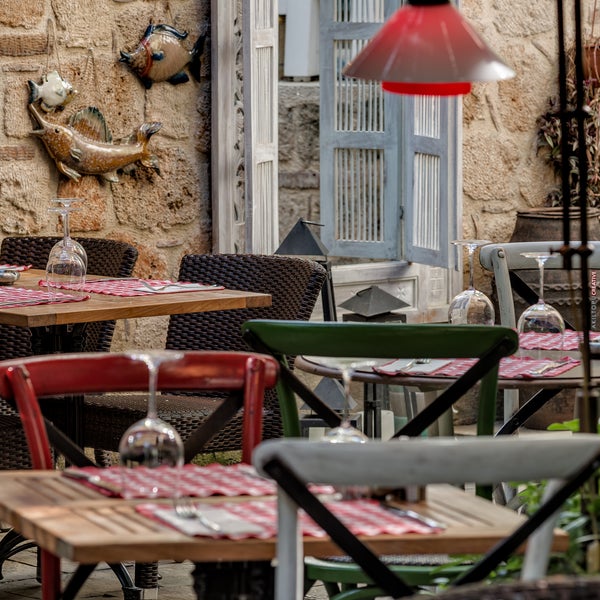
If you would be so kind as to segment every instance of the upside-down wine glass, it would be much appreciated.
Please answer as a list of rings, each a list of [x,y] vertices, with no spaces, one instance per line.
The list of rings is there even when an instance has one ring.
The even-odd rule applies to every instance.
[[[131,359],[143,361],[147,365],[149,376],[147,416],[129,427],[120,439],[119,450],[121,466],[131,469],[143,468],[138,473],[125,469],[123,487],[125,497],[156,497],[159,491],[156,479],[148,469],[158,469],[154,475],[159,475],[158,470],[168,468],[183,466],[184,452],[182,440],[176,430],[169,424],[158,417],[156,395],[158,372],[161,364],[169,361],[180,360],[183,356],[182,352],[164,351],[149,351],[131,352]],[[172,496],[175,500],[180,495],[177,483],[172,490]]]
[[[517,325],[518,332],[522,334],[530,332],[534,332],[542,334],[560,334],[560,341],[557,350],[562,351],[562,346],[564,337],[565,329],[564,319],[557,309],[545,302],[544,297],[544,266],[547,260],[552,256],[550,252],[545,252],[525,252],[520,254],[525,257],[535,259],[537,263],[539,271],[539,297],[538,302],[530,306],[524,310],[519,319]],[[542,352],[538,350],[538,355]]]
[[[454,297],[450,304],[448,314],[450,323],[455,324],[471,324],[494,325],[495,321],[495,311],[491,300],[482,292],[475,289],[474,282],[474,253],[476,248],[491,243],[489,240],[470,240],[455,240],[450,243],[459,246],[466,246],[468,251],[469,269],[469,283],[468,288]]]
[[[48,212],[54,212],[61,215],[63,227],[63,238],[55,244],[51,250],[50,254],[57,252],[64,247],[72,248],[80,257],[87,271],[87,255],[85,250],[82,245],[71,237],[70,232],[70,213],[82,208],[73,206],[73,203],[84,201],[78,198],[53,198],[52,202],[63,205],[50,207]]]
[[[328,358],[324,361],[331,364],[339,369],[341,373],[344,396],[344,403],[341,423],[337,426],[327,431],[321,440],[331,443],[364,443],[368,441],[368,437],[361,431],[352,425],[349,416],[351,397],[350,385],[355,371],[361,368],[370,367],[376,364],[377,361],[369,359],[335,358]]]
[[[46,268],[46,287],[53,300],[58,290],[65,289],[65,293],[77,296],[81,292],[85,279],[86,272],[84,264],[80,256],[72,248],[66,247],[62,247],[50,254]]]

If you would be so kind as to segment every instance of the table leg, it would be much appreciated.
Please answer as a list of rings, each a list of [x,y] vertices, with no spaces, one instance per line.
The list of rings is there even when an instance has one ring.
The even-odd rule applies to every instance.
[[[274,600],[274,584],[275,570],[270,561],[245,561],[241,562],[195,563],[195,568],[193,572],[194,590],[199,600],[246,600]]]
[[[31,328],[31,342],[33,353],[37,355],[80,352],[84,350],[87,323]],[[80,447],[83,443],[83,396],[65,397],[65,428],[64,433]]]
[[[526,423],[527,419],[531,417],[534,413],[546,404],[550,400],[562,390],[559,389],[542,389],[535,394],[515,413],[502,426],[495,435],[509,435],[513,433],[520,427]]]

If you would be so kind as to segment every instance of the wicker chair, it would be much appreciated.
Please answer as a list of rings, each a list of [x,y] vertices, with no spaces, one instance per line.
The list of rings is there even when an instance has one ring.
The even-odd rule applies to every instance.
[[[137,248],[122,241],[91,238],[74,238],[85,247],[88,258],[88,273],[116,277],[126,277],[131,275],[138,255]],[[31,459],[18,413],[0,397],[0,423],[4,436],[4,441],[0,448],[0,469],[6,470],[31,468]],[[5,237],[0,247],[0,263],[17,264],[28,264],[37,269],[44,269],[51,249],[60,237],[43,236]],[[5,360],[30,356],[36,353],[32,345],[32,333],[28,329],[14,326],[0,325],[0,360]],[[86,351],[109,351],[115,326],[115,321],[103,321],[87,325],[82,349]],[[9,529],[0,542],[0,579],[2,574],[2,565],[7,558],[22,550],[35,545]]]
[[[85,247],[88,258],[88,274],[115,277],[126,277],[131,275],[139,252],[134,246],[121,241],[92,238],[74,238]],[[0,249],[0,262],[14,264],[30,264],[37,269],[45,269],[49,253],[54,244],[62,238],[59,237],[8,237],[3,239]],[[0,349],[0,360],[5,360],[32,355],[31,334],[27,329],[12,326],[0,325],[0,335],[3,343]],[[115,321],[105,321],[88,325],[83,351],[109,351],[115,326]]]
[[[131,245],[122,241],[91,238],[74,238],[84,246],[88,256],[88,273],[116,277],[126,277],[131,275],[138,255],[137,249]],[[27,237],[5,237],[0,247],[0,263],[19,264],[29,264],[38,269],[45,269],[48,256],[53,246],[61,237],[29,236]],[[5,436],[5,441],[0,449],[0,469],[19,469],[32,468],[21,426],[17,415],[10,406],[0,399],[0,421],[6,434],[8,426],[10,434]],[[32,336],[30,330],[16,326],[0,325],[0,360],[5,360],[30,356],[36,353],[32,347]],[[115,325],[114,320],[88,324],[82,350],[87,351],[109,351]]]
[[[272,294],[272,307],[219,311],[171,316],[168,328],[166,348],[178,350],[247,350],[248,346],[241,338],[241,326],[246,320],[259,318],[297,320],[309,320],[325,280],[327,271],[316,262],[301,258],[275,255],[185,255],[180,264],[179,280],[223,285],[228,288]],[[86,446],[109,451],[116,451],[121,435],[129,425],[145,415],[146,401],[144,397],[86,397],[84,407],[84,438]],[[170,395],[159,397],[159,416],[168,421],[177,429],[185,443],[191,434],[219,404],[218,398],[193,398]],[[186,459],[190,460],[198,451],[213,452],[237,450],[241,448],[241,418],[239,414],[232,422],[220,431],[218,435],[202,448],[186,445]],[[279,405],[274,391],[268,391],[264,402],[263,439],[281,437],[283,433]],[[97,452],[96,461],[101,460]]]

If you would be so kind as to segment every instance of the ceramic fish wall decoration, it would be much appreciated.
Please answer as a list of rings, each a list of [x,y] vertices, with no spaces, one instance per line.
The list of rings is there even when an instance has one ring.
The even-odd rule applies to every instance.
[[[29,100],[30,104],[39,100],[40,107],[46,112],[51,112],[57,109],[61,109],[73,99],[77,92],[70,83],[62,78],[56,70],[54,70],[45,75],[41,84],[38,84],[31,80],[28,81],[30,91]]]
[[[189,65],[189,70],[195,78],[199,81],[200,61],[204,46],[205,34],[200,36],[191,50],[187,50],[183,42],[189,34],[166,24],[150,24],[146,30],[136,49],[132,53],[120,51],[120,62],[126,63],[138,76],[148,90],[156,82],[167,81],[174,85],[188,82],[189,78],[184,69]]]
[[[118,182],[117,169],[128,170],[138,162],[159,172],[158,158],[148,151],[148,141],[163,125],[158,122],[143,123],[131,136],[120,143],[113,143],[110,131],[101,112],[95,107],[88,107],[74,114],[71,118],[68,126],[54,123],[45,118],[35,104],[29,104],[29,108],[39,127],[32,132],[41,139],[50,155],[54,160],[59,171],[72,180],[77,181],[84,175],[97,175],[110,182]]]

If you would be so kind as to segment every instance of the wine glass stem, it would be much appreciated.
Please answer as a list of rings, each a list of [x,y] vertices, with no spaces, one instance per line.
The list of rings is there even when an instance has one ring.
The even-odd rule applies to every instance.
[[[147,364],[149,373],[149,392],[147,412],[147,418],[152,419],[157,419],[156,393],[158,370],[158,365],[154,361],[150,360]]]
[[[475,247],[469,244],[468,248],[468,252],[469,274],[469,289],[474,289],[474,271],[473,267],[474,261],[474,253]]]
[[[64,239],[68,239],[70,236],[70,229],[69,210],[65,209],[61,214],[63,222],[63,235]]]
[[[343,422],[348,422],[349,418],[350,391],[350,385],[352,377],[351,369],[347,368],[343,368],[341,373],[342,377],[343,388],[344,394],[344,400],[343,413],[342,418]]]
[[[539,301],[543,303],[544,291],[544,260],[540,260],[538,264],[539,264]]]

